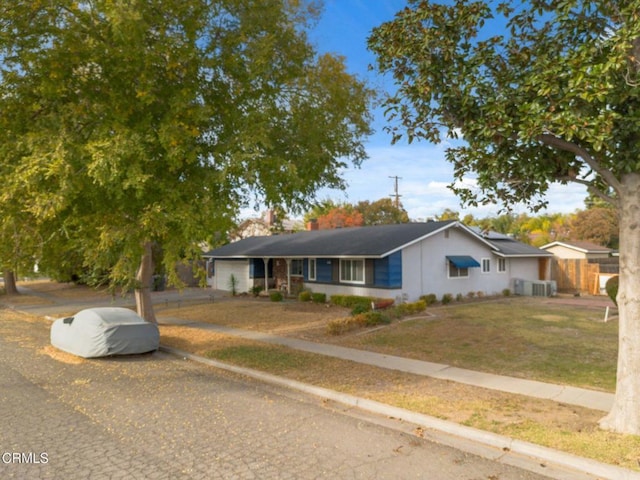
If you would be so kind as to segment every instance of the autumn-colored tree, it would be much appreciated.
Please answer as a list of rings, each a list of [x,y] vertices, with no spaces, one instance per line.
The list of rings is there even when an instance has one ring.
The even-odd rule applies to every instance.
[[[456,220],[460,220],[460,213],[451,209],[447,208],[445,208],[440,214],[435,216],[435,220],[438,221]]]
[[[617,212],[613,209],[609,207],[600,206],[578,211],[573,217],[571,224],[571,238],[577,240],[583,240],[592,242],[599,245],[608,247],[613,249],[617,249],[619,244],[619,229]]]
[[[363,224],[368,226],[373,225],[409,223],[409,217],[407,211],[403,208],[401,204],[397,206],[390,198],[383,198],[373,202],[367,201],[360,201],[355,205],[355,209],[361,213],[363,220]]]
[[[149,321],[155,320],[150,296],[154,246],[161,246],[163,264],[171,282],[179,284],[175,263],[195,260],[201,254],[200,245],[217,232],[229,229],[240,208],[254,201],[296,210],[304,207],[320,187],[344,187],[340,172],[348,160],[358,165],[366,156],[362,141],[369,132],[371,90],[345,70],[344,60],[334,55],[317,55],[305,32],[317,14],[317,3],[280,0],[149,0],[134,2],[52,0],[48,1],[14,0],[0,2],[0,126],[14,133],[9,147],[20,147],[7,157],[8,148],[0,149],[0,162],[9,167],[0,171],[3,180],[13,176],[11,199],[19,191],[23,202],[10,220],[21,221],[23,211],[37,229],[54,218],[58,226],[45,241],[59,245],[47,251],[62,251],[67,243],[79,252],[85,267],[108,270],[111,283],[135,288],[138,312]]]
[[[362,214],[352,206],[347,204],[347,205],[336,207],[329,211],[325,214],[320,216],[316,219],[318,224],[318,229],[329,229],[364,226],[364,222]]]
[[[398,89],[384,102],[395,141],[404,134],[410,140],[422,138],[439,143],[444,135],[464,140],[452,143],[446,157],[454,165],[454,189],[466,204],[501,202],[508,205],[521,202],[536,211],[545,205],[544,195],[553,182],[582,184],[593,194],[615,206],[620,220],[620,283],[617,300],[620,324],[616,393],[612,409],[601,422],[601,427],[620,432],[640,434],[640,236],[637,231],[640,208],[640,135],[640,40],[639,1],[612,2],[603,0],[550,2],[537,0],[522,3],[463,0],[441,4],[427,0],[408,0],[408,5],[394,19],[373,30],[368,45],[377,56],[377,69],[393,76]],[[476,181],[473,188],[461,181],[472,173]],[[507,28],[495,30],[495,22],[504,24]]]

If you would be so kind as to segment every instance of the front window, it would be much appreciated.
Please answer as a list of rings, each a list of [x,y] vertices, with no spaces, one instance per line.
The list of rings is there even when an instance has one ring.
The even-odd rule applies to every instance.
[[[468,277],[469,273],[468,268],[458,268],[453,262],[449,261],[449,270],[448,274],[450,278],[455,278]]]
[[[292,259],[290,262],[290,274],[293,276],[302,276],[303,274],[303,260],[299,259]]]
[[[357,283],[364,283],[364,260],[340,260],[340,282]]]
[[[313,259],[309,259],[308,264],[309,269],[308,270],[308,276],[309,280],[316,280],[316,260],[315,258]]]

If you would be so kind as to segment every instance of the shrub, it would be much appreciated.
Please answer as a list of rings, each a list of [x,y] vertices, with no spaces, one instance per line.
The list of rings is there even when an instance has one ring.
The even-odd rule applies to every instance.
[[[449,293],[447,293],[443,295],[441,301],[444,305],[451,303],[451,302],[453,299],[453,295]]]
[[[463,301],[464,297],[462,294],[463,293],[460,293],[456,294],[456,301],[460,302]]]
[[[482,291],[477,291],[476,294],[478,298],[481,298],[485,296],[485,293]]]
[[[424,311],[427,307],[427,303],[423,300],[420,300],[415,302],[407,303],[396,306],[393,310],[395,314],[395,316],[399,318],[403,316],[408,315],[419,313]]]
[[[269,294],[270,300],[273,302],[279,302],[283,301],[283,294],[279,291],[274,291]]]
[[[355,317],[348,317],[346,318],[341,318],[332,320],[328,322],[326,329],[327,333],[331,335],[340,335],[347,332],[355,329],[360,326],[355,319]]]
[[[312,295],[311,291],[305,290],[303,290],[298,296],[298,300],[302,302],[307,302],[311,301],[312,297]]]
[[[326,294],[324,293],[313,293],[311,296],[313,303],[326,303]]]
[[[477,292],[471,291],[470,290],[467,294],[467,297],[471,299],[473,299],[475,297],[476,293]]]
[[[375,326],[383,324],[388,324],[392,321],[388,316],[381,312],[377,311],[372,311],[357,315],[355,318],[358,324],[365,326]]]
[[[251,292],[254,297],[258,297],[260,293],[263,289],[263,286],[261,285],[255,285],[251,288]]]
[[[236,296],[237,294],[238,280],[235,276],[234,274],[231,274],[228,281],[228,286],[230,293],[231,291],[232,296]]]
[[[354,316],[370,311],[370,307],[364,304],[358,304],[353,307],[351,311],[351,315]]]
[[[437,297],[435,294],[431,293],[432,294],[421,295],[420,300],[424,301],[426,305],[427,306],[431,305],[437,302]]]
[[[617,301],[616,299],[618,291],[619,285],[619,276],[615,276],[606,281],[605,288],[606,292],[609,297],[614,303],[617,307]]]
[[[349,308],[353,308],[357,305],[364,305],[370,308],[370,304],[374,299],[371,297],[352,295],[332,295],[330,300],[334,305],[341,306]]]
[[[502,292],[503,296],[507,297],[511,295],[511,290],[507,288],[503,289]]]

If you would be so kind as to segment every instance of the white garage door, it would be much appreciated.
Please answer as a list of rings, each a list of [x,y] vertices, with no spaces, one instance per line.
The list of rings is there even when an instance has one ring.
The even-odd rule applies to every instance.
[[[237,293],[248,292],[249,290],[249,264],[248,260],[238,261],[232,261],[216,260],[215,265],[215,289],[226,291],[231,291],[230,284],[231,275],[233,275],[237,281],[236,288]]]

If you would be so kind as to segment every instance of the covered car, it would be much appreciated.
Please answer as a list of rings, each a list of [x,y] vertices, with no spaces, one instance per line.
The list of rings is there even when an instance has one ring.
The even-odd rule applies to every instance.
[[[154,351],[159,348],[159,330],[156,324],[148,322],[129,309],[116,307],[106,307],[104,308],[91,308],[83,310],[71,317],[57,319],[53,322],[50,333],[51,343],[54,347],[69,353],[86,358],[144,353]]]

